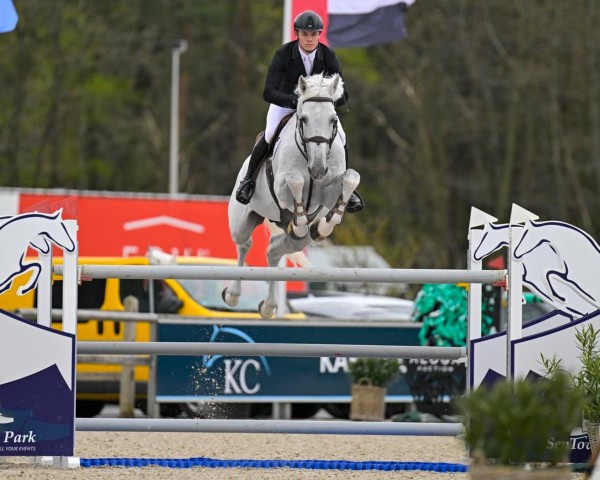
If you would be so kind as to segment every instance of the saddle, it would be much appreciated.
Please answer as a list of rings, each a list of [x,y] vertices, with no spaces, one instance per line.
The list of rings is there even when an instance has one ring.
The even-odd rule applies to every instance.
[[[273,139],[269,145],[268,143],[268,149],[262,161],[260,166],[256,171],[253,180],[257,178],[264,165],[268,186],[273,199],[279,208],[281,209],[275,194],[273,185],[274,183],[274,179],[271,160],[275,146],[283,129],[295,113],[293,111],[282,118],[277,127],[274,134]],[[256,137],[256,144],[264,135],[265,131],[261,131]]]
[[[273,153],[274,147],[281,132],[285,126],[289,121],[294,114],[294,112],[292,112],[283,117],[278,125],[276,129],[273,137],[273,141],[269,145],[269,147],[266,154],[264,158],[269,158]],[[264,136],[265,131],[261,131],[256,137],[255,143],[258,142],[260,138]]]

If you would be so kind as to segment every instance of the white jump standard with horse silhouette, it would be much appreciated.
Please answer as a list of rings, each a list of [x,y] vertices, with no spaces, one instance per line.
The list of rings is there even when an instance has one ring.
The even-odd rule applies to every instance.
[[[335,101],[343,96],[343,80],[336,74],[329,78],[320,74],[305,78],[300,76],[297,91],[299,96],[297,111],[284,128],[274,148],[272,158],[266,160],[266,175],[259,175],[256,181],[256,191],[247,206],[235,200],[235,188],[230,198],[228,211],[230,232],[237,249],[238,265],[243,266],[247,254],[252,244],[251,236],[254,229],[264,221],[272,222],[282,230],[271,236],[266,258],[270,267],[276,267],[284,256],[300,252],[313,241],[323,240],[329,236],[335,227],[342,221],[349,198],[360,182],[360,175],[354,170],[346,168],[343,142],[338,133],[338,117],[334,108]],[[278,303],[275,282],[269,282],[268,296],[258,305],[259,312],[264,319],[274,316]],[[223,291],[223,299],[230,306],[237,305],[241,293],[241,282],[237,280]],[[245,177],[248,159],[238,174],[236,185]]]

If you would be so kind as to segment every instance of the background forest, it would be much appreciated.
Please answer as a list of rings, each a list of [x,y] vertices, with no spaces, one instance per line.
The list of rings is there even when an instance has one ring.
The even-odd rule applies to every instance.
[[[544,218],[572,222],[597,238],[600,226],[600,3],[594,0],[418,0],[406,14],[407,39],[371,48],[337,48],[350,96],[350,113],[341,118],[349,140],[351,166],[362,174],[360,190],[369,208],[348,218],[335,234],[336,244],[372,244],[396,268],[464,268],[470,206],[475,206],[507,222],[513,201]],[[256,134],[263,129],[268,105],[261,99],[264,77],[273,52],[282,40],[282,0],[15,0],[21,21],[14,32],[0,36],[0,185],[15,187],[66,188],[124,191],[167,192],[168,186],[171,56],[171,41],[186,38],[190,48],[181,58],[180,143],[181,193],[229,195],[242,160],[249,154]]]

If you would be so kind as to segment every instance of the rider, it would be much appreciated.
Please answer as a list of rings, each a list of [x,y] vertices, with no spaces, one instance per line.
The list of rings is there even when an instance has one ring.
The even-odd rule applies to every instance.
[[[294,31],[297,39],[282,46],[277,50],[269,66],[263,94],[264,100],[270,103],[264,135],[260,136],[253,149],[246,174],[236,192],[236,200],[243,204],[248,204],[254,192],[256,175],[262,162],[268,152],[269,144],[272,140],[278,125],[282,118],[297,108],[297,97],[294,91],[301,75],[307,76],[320,73],[331,75],[337,73],[341,75],[341,67],[334,51],[318,41],[323,27],[323,22],[320,16],[313,11],[307,10],[297,16],[294,21]],[[357,192],[353,192],[346,207],[346,212],[353,213],[362,210],[364,204]],[[344,144],[346,167],[348,169],[348,151],[343,130],[339,125],[339,132]],[[344,91],[344,95],[336,104],[345,103],[348,96]]]

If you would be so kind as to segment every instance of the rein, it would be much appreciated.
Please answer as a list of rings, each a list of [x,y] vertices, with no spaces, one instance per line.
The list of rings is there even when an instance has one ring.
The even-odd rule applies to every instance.
[[[312,142],[317,144],[326,143],[328,144],[327,157],[329,156],[332,146],[338,131],[338,127],[337,118],[334,123],[331,137],[328,139],[322,136],[315,136],[306,138],[304,134],[304,126],[298,113],[296,113],[297,119],[295,141],[298,148],[307,162],[309,161],[308,157],[307,144]],[[335,104],[334,100],[328,97],[315,96],[305,99],[303,103],[309,102],[330,103]],[[298,141],[298,133],[300,137],[300,144]]]

